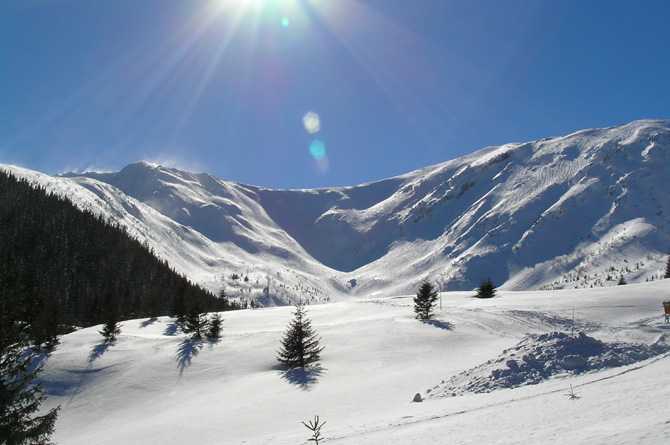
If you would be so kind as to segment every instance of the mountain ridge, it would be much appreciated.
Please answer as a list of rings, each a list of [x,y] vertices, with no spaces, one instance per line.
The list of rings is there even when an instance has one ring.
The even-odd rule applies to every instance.
[[[463,157],[394,177],[357,186],[303,190],[275,190],[220,180],[206,173],[191,173],[142,162],[129,165],[119,172],[71,174],[38,179],[133,229],[132,234],[148,242],[156,252],[192,279],[214,289],[223,285],[244,299],[254,297],[266,304],[284,304],[306,296],[316,302],[352,295],[411,293],[423,278],[441,279],[449,290],[469,290],[488,277],[509,290],[610,285],[614,274],[625,274],[629,283],[651,278],[663,265],[670,248],[670,193],[662,187],[670,171],[670,121],[646,120],[609,128],[584,130],[565,136],[485,148]],[[228,277],[236,269],[251,279],[247,285]]]

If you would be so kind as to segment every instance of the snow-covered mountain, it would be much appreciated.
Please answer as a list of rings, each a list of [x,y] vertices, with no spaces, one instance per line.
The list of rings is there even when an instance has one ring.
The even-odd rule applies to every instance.
[[[230,295],[258,299],[265,304],[282,304],[301,297],[321,301],[348,295],[400,294],[413,292],[422,279],[443,280],[449,290],[470,290],[486,277],[509,290],[576,287],[615,284],[622,274],[629,283],[655,279],[664,267],[670,245],[670,121],[648,120],[611,128],[581,131],[572,135],[487,148],[458,159],[382,181],[352,187],[310,190],[272,190],[225,181],[204,173],[195,174],[141,162],[114,173],[86,173],[52,177],[11,166],[2,167],[72,198],[77,204],[127,226],[132,234],[148,243],[177,270],[215,290],[224,284]]]

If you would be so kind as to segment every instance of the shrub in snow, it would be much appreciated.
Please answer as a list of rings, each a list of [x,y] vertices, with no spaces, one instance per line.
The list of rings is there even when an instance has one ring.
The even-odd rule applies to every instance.
[[[306,317],[304,305],[301,301],[295,307],[294,318],[287,329],[281,342],[281,347],[277,354],[277,360],[283,365],[290,369],[299,368],[305,369],[308,364],[318,360],[320,354],[324,348],[319,345],[321,338],[318,337],[311,325],[311,321]]]
[[[309,421],[309,424],[302,422],[304,426],[314,433],[308,441],[313,441],[317,445],[318,445],[320,440],[322,439],[320,430],[324,426],[326,422],[320,423],[319,415],[315,416],[314,421]]]
[[[570,398],[570,400],[573,400],[581,398],[577,395],[576,394],[573,389],[572,384],[570,386],[570,392],[564,395],[571,397]]]
[[[482,281],[477,291],[477,295],[475,295],[479,298],[490,298],[494,297],[496,292],[495,287],[492,282],[490,278],[486,278],[488,279]]]
[[[432,312],[435,304],[438,298],[437,292],[432,284],[424,280],[414,300],[414,310],[416,314],[416,318],[422,320],[430,320],[433,316]]]

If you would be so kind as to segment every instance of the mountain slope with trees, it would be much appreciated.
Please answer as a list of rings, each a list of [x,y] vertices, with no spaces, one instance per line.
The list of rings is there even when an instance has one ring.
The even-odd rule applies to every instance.
[[[225,286],[231,298],[258,301],[265,305],[294,303],[309,293],[308,301],[315,302],[377,292],[394,294],[411,293],[426,278],[443,282],[448,290],[472,290],[488,277],[503,290],[549,289],[616,285],[622,275],[629,284],[662,278],[670,245],[670,193],[664,185],[670,172],[670,121],[648,120],[610,128],[586,130],[566,136],[485,148],[467,156],[379,182],[350,187],[309,190],[272,190],[220,180],[204,173],[197,174],[145,163],[131,164],[118,172],[70,174],[65,177],[51,177],[12,167],[8,168],[67,195],[84,208],[114,220],[149,245],[180,272],[212,290]]]
[[[166,261],[156,258],[149,246],[129,236],[127,230],[103,217],[79,209],[66,199],[0,170],[0,285],[3,301],[21,307],[22,321],[27,324],[33,344],[52,346],[57,335],[77,327],[91,326],[105,322],[112,311],[118,319],[161,316],[171,314],[174,301],[183,297],[188,306],[196,302],[206,311],[227,309],[219,298],[172,270]]]

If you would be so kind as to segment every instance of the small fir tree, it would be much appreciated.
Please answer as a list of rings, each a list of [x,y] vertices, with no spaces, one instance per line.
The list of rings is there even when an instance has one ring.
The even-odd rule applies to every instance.
[[[313,435],[308,441],[312,441],[315,442],[315,445],[319,445],[319,441],[322,440],[321,432],[321,428],[325,425],[326,422],[321,423],[318,415],[314,417],[314,421],[309,420],[309,424],[302,422],[305,427],[312,431]]]
[[[414,298],[414,311],[416,314],[416,318],[420,320],[430,320],[433,316],[432,312],[435,304],[438,298],[438,294],[433,285],[425,279],[421,285],[418,292]]]
[[[222,328],[222,324],[223,320],[219,314],[215,313],[208,322],[208,329],[206,335],[208,339],[214,340],[220,338]]]
[[[620,277],[618,281],[618,285],[626,285],[627,283],[624,276],[622,275],[620,275]]]
[[[118,302],[116,298],[116,293],[112,291],[106,294],[104,308],[105,311],[104,316],[105,322],[101,331],[98,332],[103,336],[106,343],[112,343],[116,341],[118,335],[121,333],[119,321],[119,317]]]
[[[105,343],[112,343],[116,341],[118,336],[121,332],[120,326],[117,322],[112,320],[105,323],[102,329],[98,332],[103,336]]]
[[[479,298],[491,298],[495,296],[496,292],[495,290],[496,288],[489,277],[481,282],[476,295]]]
[[[321,338],[318,337],[311,325],[311,321],[306,316],[304,305],[301,301],[295,307],[294,318],[289,325],[281,342],[281,347],[277,354],[277,360],[283,365],[290,369],[300,368],[304,370],[307,365],[319,359],[320,355],[324,348],[320,344]]]
[[[199,304],[192,304],[191,308],[187,311],[184,321],[184,325],[182,329],[184,333],[191,334],[190,337],[194,340],[201,340],[205,329],[206,329],[207,321],[206,317],[201,312]]]

